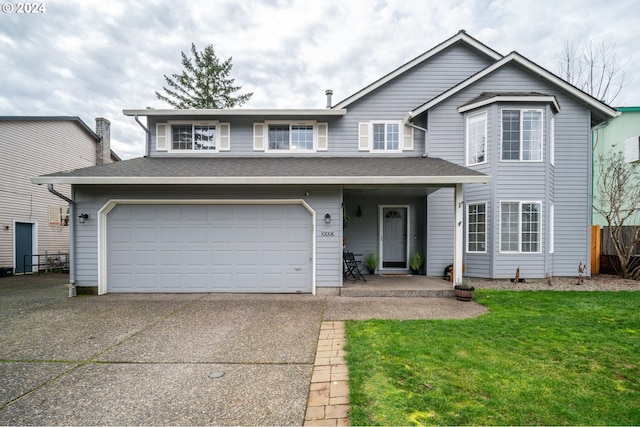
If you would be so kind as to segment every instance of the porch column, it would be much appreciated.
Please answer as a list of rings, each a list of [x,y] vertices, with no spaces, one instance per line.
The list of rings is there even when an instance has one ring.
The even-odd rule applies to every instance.
[[[454,256],[453,265],[454,269],[453,274],[453,284],[455,284],[462,280],[463,250],[463,218],[464,212],[463,191],[462,184],[458,183],[455,188],[454,205],[455,216],[454,233]]]

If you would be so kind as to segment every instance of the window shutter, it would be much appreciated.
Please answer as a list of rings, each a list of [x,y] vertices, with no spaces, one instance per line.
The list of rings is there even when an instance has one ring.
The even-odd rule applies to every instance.
[[[357,126],[359,126],[358,131],[358,150],[363,151],[369,151],[369,122],[362,122]]]
[[[404,141],[403,146],[403,150],[413,150],[414,148],[414,128],[410,126],[406,125],[404,125],[404,130],[403,137]]]
[[[324,151],[328,150],[328,123],[317,123],[317,151]]]
[[[264,135],[265,123],[253,123],[254,141],[254,151],[264,151],[265,147],[264,146]]]
[[[219,123],[218,128],[219,126],[219,151],[230,151],[230,123]]]
[[[624,154],[625,162],[629,163],[636,162],[640,159],[640,136],[635,136],[630,138],[629,138],[624,141]]]
[[[156,151],[167,151],[167,132],[168,124],[156,124]]]

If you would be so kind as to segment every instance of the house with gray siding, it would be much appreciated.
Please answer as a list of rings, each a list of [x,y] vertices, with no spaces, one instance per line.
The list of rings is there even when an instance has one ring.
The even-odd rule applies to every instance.
[[[362,256],[375,253],[379,259],[377,274],[410,274],[408,259],[416,252],[426,257],[420,275],[439,276],[452,264],[454,282],[463,277],[510,278],[519,267],[522,277],[571,276],[589,259],[591,188],[591,128],[617,115],[616,111],[515,52],[504,56],[462,31],[336,104],[328,90],[326,109],[235,109],[213,110],[125,109],[124,114],[141,124],[141,139],[146,145],[146,156],[113,164],[48,174],[32,179],[36,183],[73,186],[71,280],[79,287],[95,287],[100,294],[115,292],[243,292],[336,293],[343,284],[343,250]]]
[[[30,273],[38,270],[38,262],[46,267],[47,258],[56,263],[66,263],[69,251],[69,207],[68,202],[49,192],[46,185],[41,186],[35,185],[30,181],[32,177],[61,170],[71,170],[119,160],[118,156],[110,150],[109,121],[102,118],[96,119],[96,131],[92,130],[78,117],[56,116],[51,117],[35,116],[0,116],[0,267],[3,275],[11,274]],[[68,198],[72,197],[71,185],[59,185],[56,191]]]

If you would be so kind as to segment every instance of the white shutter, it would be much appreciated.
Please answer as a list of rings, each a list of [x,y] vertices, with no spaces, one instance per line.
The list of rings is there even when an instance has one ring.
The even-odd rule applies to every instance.
[[[640,159],[640,136],[635,136],[630,138],[629,138],[624,141],[624,154],[625,162],[629,163],[636,162]]]
[[[369,151],[369,122],[361,122],[358,126],[358,150],[363,151]]]
[[[156,151],[167,151],[167,139],[168,124],[156,124]]]
[[[265,123],[254,123],[253,125],[254,151],[264,151],[265,147],[264,146],[264,141]]]
[[[328,150],[328,123],[317,123],[317,151],[324,151]]]
[[[404,125],[404,129],[403,138],[404,141],[403,146],[403,150],[413,150],[414,148],[414,128],[410,126]]]
[[[230,123],[219,123],[218,127],[219,129],[219,151],[230,151]]]

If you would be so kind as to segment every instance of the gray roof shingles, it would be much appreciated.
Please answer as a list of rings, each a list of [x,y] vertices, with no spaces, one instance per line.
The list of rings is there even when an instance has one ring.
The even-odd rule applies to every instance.
[[[44,175],[44,177],[171,177],[333,177],[355,177],[359,176],[372,177],[416,177],[430,176],[434,177],[459,176],[485,176],[484,174],[439,158],[423,157],[254,157],[247,158],[227,157],[203,157],[157,158],[137,158],[109,164]]]

